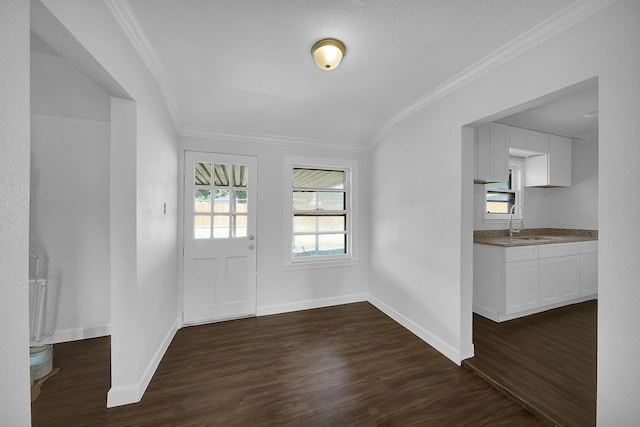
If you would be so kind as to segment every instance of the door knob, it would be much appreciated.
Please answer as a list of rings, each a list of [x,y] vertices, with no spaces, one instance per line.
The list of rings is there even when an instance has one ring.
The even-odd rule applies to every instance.
[[[255,247],[255,245],[254,244],[250,244],[248,247],[249,250],[253,250]]]
[[[248,238],[248,240],[254,240],[255,238],[255,236],[253,235],[249,235]]]

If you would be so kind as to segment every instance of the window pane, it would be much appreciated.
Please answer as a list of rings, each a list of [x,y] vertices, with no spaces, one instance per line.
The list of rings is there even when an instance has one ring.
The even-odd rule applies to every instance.
[[[234,217],[235,221],[234,228],[234,237],[246,237],[247,235],[247,216],[245,215],[238,215]]]
[[[317,255],[316,249],[317,239],[317,235],[298,235],[293,237],[293,243],[292,256],[302,256]]]
[[[508,214],[511,208],[515,203],[515,193],[511,192],[505,192],[487,191],[487,195],[486,208],[488,213],[499,213]]]
[[[328,255],[338,255],[346,253],[346,235],[342,233],[340,234],[318,235],[298,235],[294,236],[293,250],[292,252],[293,256],[305,256]]]
[[[341,171],[325,170],[311,169],[293,168],[293,187],[298,188],[336,189],[345,189],[345,172]]]
[[[235,212],[241,213],[245,213],[248,211],[247,206],[248,195],[246,190],[236,190],[235,193]]]
[[[293,191],[293,210],[315,210],[317,207],[317,193],[312,192]]]
[[[207,239],[211,238],[211,217],[208,215],[194,215],[194,239]]]
[[[214,180],[215,186],[219,186],[228,187],[230,182],[229,180],[230,172],[229,174],[230,165],[222,164],[216,164],[214,171]]]
[[[342,231],[346,231],[346,215],[334,216],[322,216],[298,215],[294,217],[293,227],[295,233],[310,233],[321,232]]]
[[[211,191],[208,189],[195,189],[194,201],[195,203],[194,208],[195,213],[209,213],[211,210]]]
[[[229,198],[230,192],[226,189],[216,189],[215,192],[214,208],[214,212],[230,212],[230,202]]]
[[[485,189],[488,190],[512,190],[513,180],[512,181],[513,174],[513,170],[509,168],[509,175],[507,181],[492,183],[485,184]]]
[[[225,215],[214,215],[213,232],[213,238],[230,238],[230,220],[229,216]]]
[[[335,192],[322,191],[320,192],[315,192],[293,191],[293,210],[345,210],[345,193],[341,191]]]
[[[205,162],[196,162],[194,167],[195,175],[195,185],[211,185],[211,163]]]
[[[324,254],[342,254],[346,253],[346,234],[336,234],[334,235],[319,235],[319,253]]]
[[[341,192],[317,192],[318,202],[318,209],[323,210],[345,210],[345,193]]]
[[[248,180],[248,168],[243,165],[233,165],[233,169],[234,185],[236,187],[246,187]]]

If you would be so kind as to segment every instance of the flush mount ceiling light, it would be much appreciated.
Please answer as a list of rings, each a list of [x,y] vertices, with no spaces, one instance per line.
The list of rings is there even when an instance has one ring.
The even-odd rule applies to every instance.
[[[345,53],[345,47],[343,43],[337,39],[327,38],[318,41],[312,47],[311,52],[318,67],[323,70],[332,70],[338,67]]]

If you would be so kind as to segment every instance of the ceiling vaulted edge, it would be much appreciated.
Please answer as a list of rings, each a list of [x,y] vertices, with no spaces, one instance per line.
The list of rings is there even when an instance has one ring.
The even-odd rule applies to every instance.
[[[360,152],[369,150],[382,140],[396,124],[432,103],[548,39],[558,33],[585,19],[614,2],[616,0],[581,0],[573,2],[537,25],[482,58],[400,109],[385,120],[381,121],[382,125],[370,140],[365,144],[317,138],[307,138],[288,135],[279,135],[245,132],[231,132],[223,130],[192,125],[185,122],[168,75],[131,6],[129,0],[106,0],[116,19],[152,75],[158,83],[177,132],[180,136],[187,136],[267,143],[273,144],[302,145],[346,151]],[[343,67],[350,66],[344,63]]]

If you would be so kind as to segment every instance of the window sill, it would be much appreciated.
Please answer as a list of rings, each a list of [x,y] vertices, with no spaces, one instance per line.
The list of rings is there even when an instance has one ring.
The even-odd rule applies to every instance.
[[[358,260],[353,258],[348,259],[332,260],[320,260],[293,262],[284,263],[283,267],[285,271],[286,270],[300,270],[305,269],[324,268],[328,268],[344,266],[352,266],[358,264]]]

